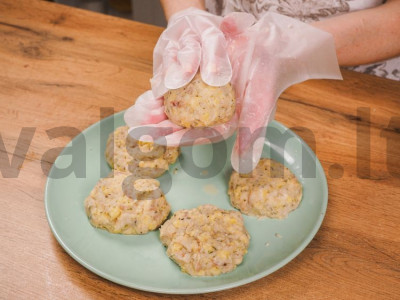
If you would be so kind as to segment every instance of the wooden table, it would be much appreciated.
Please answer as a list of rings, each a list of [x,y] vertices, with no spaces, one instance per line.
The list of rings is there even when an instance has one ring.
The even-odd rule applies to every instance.
[[[136,97],[150,87],[149,82],[152,72],[152,50],[162,29],[160,28],[40,1],[0,0],[0,168],[2,172],[0,206],[0,299],[46,299],[129,298],[146,299],[171,296],[153,294],[120,286],[103,279],[87,270],[72,259],[57,243],[48,226],[44,210],[43,197],[47,173],[59,150],[48,152],[52,148],[65,146],[71,137],[50,138],[46,130],[61,126],[75,127],[65,132],[72,136],[100,119],[100,107],[111,107],[117,112],[130,106]],[[313,80],[289,88],[280,98],[276,119],[289,127],[296,127],[296,132],[312,145],[323,165],[329,183],[329,203],[326,217],[320,230],[308,247],[288,265],[267,277],[241,287],[226,291],[203,295],[202,298],[244,299],[393,299],[400,296],[400,83],[347,71],[343,71],[344,81]],[[17,151],[11,167],[7,167],[14,151]],[[174,296],[175,300],[186,296]]]

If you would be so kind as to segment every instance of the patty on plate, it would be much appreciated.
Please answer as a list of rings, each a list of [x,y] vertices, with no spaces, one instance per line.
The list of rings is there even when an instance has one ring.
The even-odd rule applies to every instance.
[[[262,158],[252,173],[246,174],[240,174],[233,170],[229,183],[229,188],[228,192],[232,205],[240,210],[243,214],[259,217],[264,217],[282,219],[287,217],[290,212],[297,208],[302,198],[302,186],[292,172],[281,164],[271,159]]]
[[[179,155],[180,151],[178,147],[167,147],[148,142],[137,141],[128,135],[129,126],[123,126],[117,128],[109,137],[107,142],[105,154],[106,160],[112,169],[122,172],[129,172],[134,174],[139,177],[143,177],[147,176],[152,178],[156,178],[162,175],[169,167],[169,165],[174,163]]]
[[[244,225],[243,218],[239,212],[232,210],[224,210],[212,205],[207,204],[188,210],[187,209],[176,211],[172,218],[165,222],[160,229],[160,238],[162,242],[167,248],[167,255],[180,266],[181,270],[193,276],[214,276],[232,271],[241,263],[249,245],[250,237]]]
[[[95,227],[105,229],[112,233],[131,234],[143,234],[156,229],[162,224],[167,217],[170,211],[170,207],[160,188],[160,183],[155,179],[135,179],[133,175],[116,171],[114,171],[110,177],[100,179],[84,202],[85,209],[91,223]]]

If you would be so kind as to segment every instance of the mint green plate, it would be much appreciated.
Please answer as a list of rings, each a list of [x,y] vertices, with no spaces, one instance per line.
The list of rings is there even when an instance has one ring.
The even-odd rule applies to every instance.
[[[159,240],[159,232],[155,231],[141,236],[127,236],[109,233],[91,226],[85,213],[83,202],[100,177],[105,177],[110,171],[103,154],[107,137],[117,127],[123,125],[123,111],[93,125],[71,141],[58,157],[50,172],[45,191],[45,207],[48,221],[54,235],[63,248],[80,264],[102,277],[125,286],[158,293],[185,294],[205,293],[232,288],[257,280],[277,270],[289,262],[309,244],[321,225],[327,206],[328,196],[326,178],[320,163],[312,151],[298,136],[276,121],[270,124],[267,135],[269,141],[265,145],[263,155],[282,162],[295,174],[303,186],[303,199],[297,210],[293,211],[286,220],[260,219],[244,216],[245,225],[251,236],[250,246],[242,263],[233,272],[214,277],[192,277],[180,271],[179,267],[167,257],[165,249]],[[222,143],[182,148],[182,153],[178,162],[170,167],[170,172],[163,175],[160,180],[173,212],[182,209],[188,209],[209,203],[224,209],[234,209],[230,204],[227,194],[227,185],[231,171],[230,160],[230,152],[234,141],[231,137],[226,144]],[[76,172],[65,176],[67,167],[75,168]]]

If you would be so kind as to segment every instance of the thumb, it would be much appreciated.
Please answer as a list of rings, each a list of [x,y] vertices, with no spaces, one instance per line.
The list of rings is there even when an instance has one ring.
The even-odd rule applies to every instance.
[[[151,90],[144,93],[137,98],[134,105],[127,109],[124,115],[124,119],[126,124],[131,127],[136,126],[147,124],[159,123],[167,118],[164,112],[163,98],[155,98]]]

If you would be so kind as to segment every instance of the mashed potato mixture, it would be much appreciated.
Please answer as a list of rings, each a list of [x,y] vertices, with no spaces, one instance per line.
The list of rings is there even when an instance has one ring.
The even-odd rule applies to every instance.
[[[234,114],[236,101],[233,89],[230,83],[221,87],[208,86],[202,79],[199,72],[189,84],[181,88],[168,91],[164,96],[165,113],[172,122],[183,127],[189,128],[194,127],[207,127],[225,123],[229,121]]]
[[[156,179],[144,179],[130,180],[132,176],[128,177],[130,174],[113,171],[113,177],[100,179],[84,202],[85,209],[91,223],[95,227],[105,229],[112,233],[131,234],[143,234],[156,229],[162,224],[167,217],[170,211],[170,207],[159,187],[161,186]]]
[[[240,174],[234,171],[233,172],[230,179],[228,192],[232,205],[240,210],[244,214],[260,217],[265,217],[281,219],[286,218],[290,212],[297,208],[302,198],[302,186],[292,172],[281,164],[270,159],[261,159],[259,163],[251,174]]]
[[[152,178],[156,178],[162,175],[169,168],[169,164],[174,164],[180,152],[178,147],[166,147],[147,142],[143,142],[135,140],[128,135],[129,126],[123,126],[116,129],[109,137],[107,142],[105,156],[108,163],[115,170],[123,172],[129,172],[139,176],[147,176]]]
[[[179,265],[182,271],[194,276],[213,276],[229,272],[235,269],[237,265],[241,263],[249,245],[250,236],[244,226],[242,215],[239,212],[231,210],[224,210],[212,205],[203,205],[194,209],[177,211],[160,229],[160,238],[162,242],[167,248],[167,255]]]

